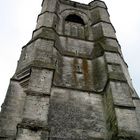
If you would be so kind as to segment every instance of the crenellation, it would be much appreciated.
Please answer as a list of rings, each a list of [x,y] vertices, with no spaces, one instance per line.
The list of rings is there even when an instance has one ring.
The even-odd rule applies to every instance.
[[[91,1],[89,4],[89,6],[91,6],[93,8],[99,7],[107,9],[107,7],[104,1],[98,0],[93,0],[95,1]]]
[[[91,15],[92,25],[97,24],[99,22],[105,22],[110,23],[110,20],[109,15],[106,9],[99,7],[95,8],[91,10],[90,11]]]
[[[48,0],[44,0],[44,1],[42,5],[42,9],[41,13],[46,12],[44,11],[56,12],[57,11],[56,7],[57,9],[58,0],[50,0],[52,1]],[[51,6],[50,7],[50,5],[51,5]]]
[[[89,6],[86,4],[81,3],[70,0],[58,0],[63,4],[65,4],[69,6],[81,9],[81,8],[87,10],[88,10]]]

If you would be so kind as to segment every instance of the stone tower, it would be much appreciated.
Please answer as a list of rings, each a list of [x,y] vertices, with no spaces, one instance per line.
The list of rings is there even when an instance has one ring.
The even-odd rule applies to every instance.
[[[127,65],[124,60],[122,55],[120,46],[116,38],[115,30],[110,21],[106,5],[103,1],[95,0],[88,4],[82,4],[68,0],[44,0],[42,4],[42,9],[41,13],[38,17],[36,28],[29,43],[23,47],[16,71],[13,77],[11,78],[10,83],[5,100],[2,106],[2,110],[0,114],[0,140],[140,140],[140,100],[132,85],[130,77],[128,72]]]

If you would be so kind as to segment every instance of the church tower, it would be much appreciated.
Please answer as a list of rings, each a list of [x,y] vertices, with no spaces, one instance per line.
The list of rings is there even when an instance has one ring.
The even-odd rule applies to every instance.
[[[140,140],[140,100],[132,85],[128,70],[128,67],[123,58],[120,46],[116,37],[114,28],[110,21],[106,5],[103,1],[95,0],[88,4],[83,4],[68,0],[44,0],[42,4],[42,10],[38,17],[36,29],[33,32],[32,39],[23,47],[16,71],[13,77],[11,78],[10,83],[4,103],[2,105],[2,110],[0,114],[0,140]]]

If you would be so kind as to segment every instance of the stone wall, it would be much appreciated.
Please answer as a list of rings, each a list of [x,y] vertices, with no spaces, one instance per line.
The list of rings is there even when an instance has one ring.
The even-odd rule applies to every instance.
[[[36,29],[33,32],[32,39],[23,47],[16,71],[11,81],[2,109],[0,116],[0,139],[5,140],[89,140],[140,140],[140,101],[138,96],[133,87],[126,64],[123,58],[120,46],[116,37],[114,28],[110,21],[106,5],[103,1],[95,0],[87,5],[68,0],[44,0],[42,4],[42,10],[38,17]]]

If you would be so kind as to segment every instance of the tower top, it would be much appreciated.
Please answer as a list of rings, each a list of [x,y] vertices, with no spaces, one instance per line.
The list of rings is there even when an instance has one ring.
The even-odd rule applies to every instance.
[[[107,7],[104,1],[98,0],[93,0],[95,1],[91,1],[88,5],[92,6],[93,7],[98,7],[107,8]]]
[[[76,4],[80,5],[78,4],[88,6],[94,6],[94,7],[98,6],[102,7],[107,8],[107,7],[104,1],[100,0],[94,0],[87,4],[79,2],[78,2],[71,0],[54,0],[54,1],[58,1],[64,3],[71,4],[76,6]],[[43,7],[43,3],[48,0],[44,0],[42,1],[42,5]],[[53,0],[52,0],[52,1],[53,1]]]

